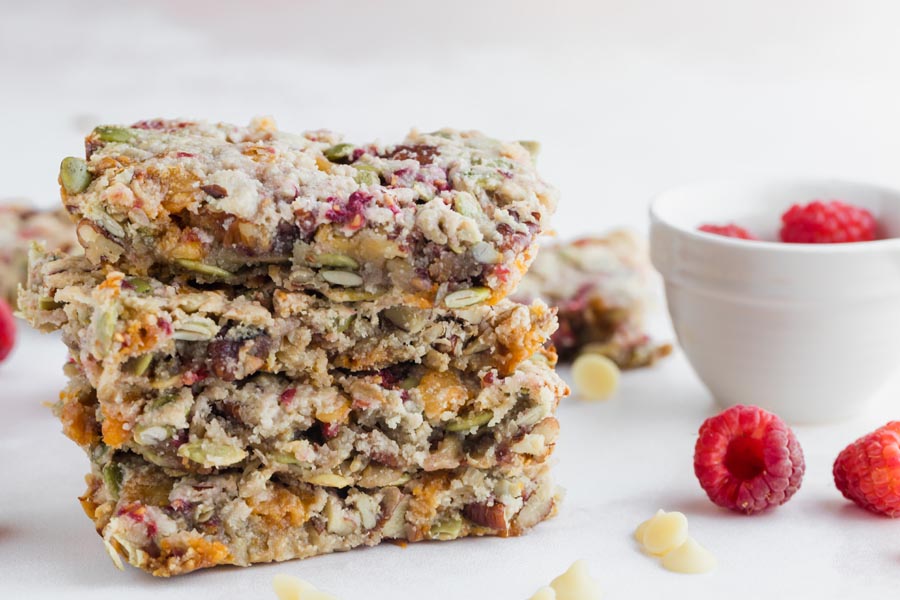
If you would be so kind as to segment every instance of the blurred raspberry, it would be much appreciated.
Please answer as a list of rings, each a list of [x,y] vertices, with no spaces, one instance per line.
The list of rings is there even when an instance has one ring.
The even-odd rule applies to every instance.
[[[814,201],[804,206],[795,205],[782,215],[782,228],[779,236],[783,242],[794,243],[838,243],[868,241],[876,239],[877,224],[873,216],[868,210],[834,200],[829,202]]]
[[[735,224],[720,225],[710,224],[705,224],[697,228],[701,231],[722,236],[747,240],[758,240],[755,236],[745,229]]]
[[[853,442],[841,452],[834,463],[833,472],[835,483],[839,491],[846,497],[867,510],[892,517],[900,517],[900,422],[893,421]]]
[[[3,361],[10,353],[14,345],[16,336],[16,330],[15,321],[10,307],[4,300],[0,299],[0,361]]]
[[[805,468],[802,450],[793,433],[779,417],[758,407],[738,405],[706,420],[699,430],[699,437],[695,446],[694,467],[697,478],[711,500],[717,505],[746,514],[752,514],[784,503],[799,489]]]

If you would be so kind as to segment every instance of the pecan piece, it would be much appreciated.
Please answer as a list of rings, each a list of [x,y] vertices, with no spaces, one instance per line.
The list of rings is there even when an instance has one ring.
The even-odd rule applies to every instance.
[[[476,524],[493,530],[504,531],[508,529],[509,525],[506,519],[505,510],[505,506],[500,503],[496,503],[489,505],[482,503],[471,503],[464,507],[463,514],[468,520]]]
[[[105,262],[116,263],[124,252],[124,248],[113,240],[109,232],[87,219],[83,219],[76,225],[76,234],[80,243],[85,249],[85,255],[94,263]]]
[[[201,190],[215,199],[220,199],[226,197],[228,194],[227,190],[222,186],[217,184],[211,184],[207,185],[201,186]]]
[[[427,145],[401,145],[395,147],[388,155],[389,158],[399,160],[406,160],[411,159],[415,160],[422,165],[428,165],[432,164],[434,157],[438,152],[436,147]]]

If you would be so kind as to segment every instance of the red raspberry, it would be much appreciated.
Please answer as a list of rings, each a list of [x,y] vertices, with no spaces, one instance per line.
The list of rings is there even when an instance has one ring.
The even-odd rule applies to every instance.
[[[712,502],[720,506],[736,511],[751,514],[785,503],[800,487],[805,467],[802,449],[792,431],[779,417],[758,407],[738,405],[706,420],[700,429],[694,456],[694,468],[696,476]]]
[[[829,202],[814,201],[804,206],[794,205],[780,217],[783,224],[780,233],[781,241],[789,243],[838,243],[868,241],[876,239],[877,224],[872,214],[865,209],[834,200]]]
[[[853,442],[839,454],[834,464],[833,473],[836,486],[844,496],[867,510],[892,517],[900,517],[900,422],[893,421]]]
[[[14,345],[16,336],[16,327],[14,318],[10,307],[4,300],[0,299],[0,362],[2,362],[10,353]]]
[[[756,240],[758,239],[751,233],[745,229],[735,224],[720,225],[710,224],[705,224],[697,228],[701,231],[722,236],[747,240]]]

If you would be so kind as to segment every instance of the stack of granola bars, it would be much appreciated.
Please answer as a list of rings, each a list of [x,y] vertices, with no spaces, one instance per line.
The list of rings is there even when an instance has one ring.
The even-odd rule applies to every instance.
[[[68,384],[57,407],[66,434],[86,450],[93,466],[82,502],[113,557],[162,576],[220,564],[246,564],[309,556],[392,539],[412,541],[479,535],[518,535],[554,513],[557,499],[547,466],[559,428],[553,412],[568,388],[554,371],[555,355],[543,346],[556,327],[555,315],[539,300],[528,306],[506,300],[529,265],[556,202],[556,193],[536,175],[528,144],[503,143],[472,132],[412,133],[401,145],[351,145],[326,130],[291,136],[263,118],[246,127],[165,120],[143,121],[131,127],[98,127],[86,138],[86,159],[65,158],[60,173],[64,205],[76,221],[83,258],[35,250],[19,307],[41,330],[61,329],[69,350]]]

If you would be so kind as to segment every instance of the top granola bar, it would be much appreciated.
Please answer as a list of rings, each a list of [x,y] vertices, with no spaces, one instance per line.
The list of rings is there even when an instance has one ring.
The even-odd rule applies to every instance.
[[[555,208],[557,192],[537,176],[528,144],[496,141],[479,133],[446,129],[431,133],[411,132],[400,145],[350,144],[327,130],[295,135],[278,131],[271,119],[261,118],[247,126],[166,120],[141,121],[130,127],[98,126],[86,139],[86,160],[69,157],[62,162],[60,176],[64,205],[77,221],[78,236],[92,262],[106,261],[136,275],[187,275],[196,280],[240,283],[263,272],[301,289],[311,289],[355,300],[390,294],[399,301],[426,306],[442,304],[452,308],[499,300],[513,290],[535,254],[537,237]]]

